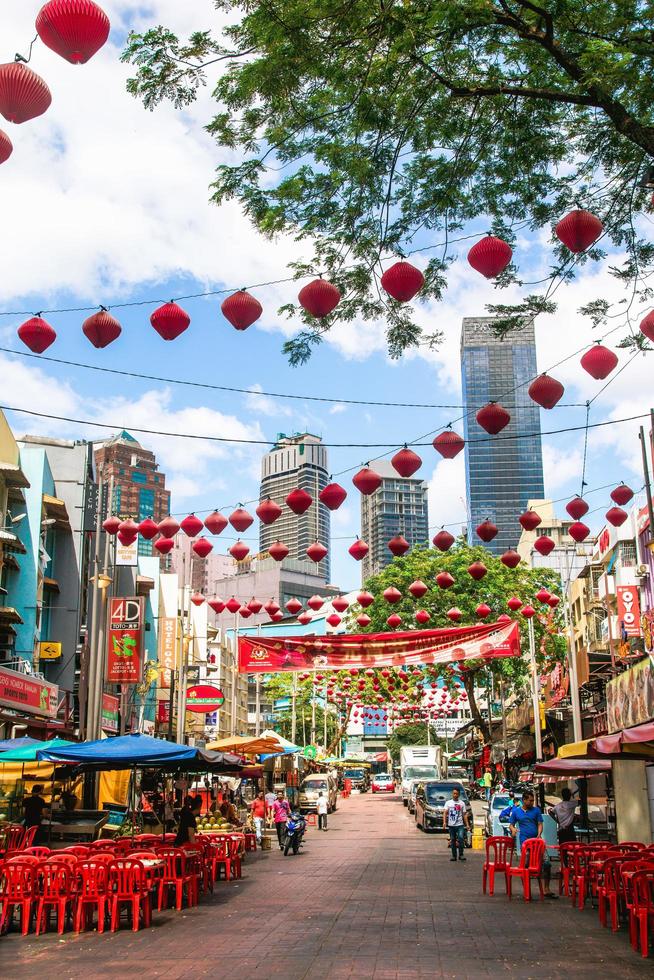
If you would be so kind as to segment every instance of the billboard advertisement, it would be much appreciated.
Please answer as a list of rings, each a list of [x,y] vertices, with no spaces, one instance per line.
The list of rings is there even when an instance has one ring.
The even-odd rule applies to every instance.
[[[107,675],[106,680],[110,683],[137,683],[141,681],[144,620],[144,599],[140,597],[111,597],[109,601],[107,639]]]

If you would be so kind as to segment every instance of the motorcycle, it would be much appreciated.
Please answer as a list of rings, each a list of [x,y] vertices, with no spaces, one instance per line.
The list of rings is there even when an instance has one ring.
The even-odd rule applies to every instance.
[[[306,827],[306,822],[303,816],[298,812],[292,812],[290,815],[286,824],[286,836],[284,850],[284,855],[288,855],[291,848],[293,853],[297,854],[302,843]]]

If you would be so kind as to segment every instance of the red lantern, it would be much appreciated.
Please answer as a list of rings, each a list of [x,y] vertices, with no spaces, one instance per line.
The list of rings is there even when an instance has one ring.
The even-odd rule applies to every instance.
[[[501,555],[500,560],[505,566],[511,569],[515,568],[520,564],[521,558],[518,552],[512,549],[509,549]]]
[[[240,534],[247,530],[253,523],[254,519],[248,511],[241,507],[239,507],[232,512],[229,517],[229,522],[236,531]]]
[[[244,290],[240,290],[224,300],[221,305],[221,311],[230,324],[237,330],[245,330],[261,316],[263,308],[256,298]]]
[[[402,618],[397,613],[393,613],[387,618],[386,622],[388,626],[392,629],[397,628],[402,622]]]
[[[327,624],[334,628],[338,626],[341,622],[341,617],[335,613],[331,613],[326,619]]]
[[[498,624],[502,624],[511,623],[512,621],[511,617],[504,613],[498,616],[496,621]]]
[[[476,418],[479,425],[492,435],[496,435],[508,425],[511,419],[510,415],[499,403],[491,401],[476,413]]]
[[[272,599],[267,603],[265,604],[264,609],[268,614],[271,617],[280,611],[279,605]]]
[[[454,536],[446,530],[442,529],[433,537],[433,544],[440,551],[445,552],[449,550],[455,540]]]
[[[0,164],[1,164],[7,161],[13,152],[13,145],[7,134],[0,130]]]
[[[640,329],[644,336],[652,342],[654,342],[654,311],[649,312],[640,323]]]
[[[559,402],[565,391],[564,387],[560,382],[546,374],[542,374],[531,383],[528,389],[528,394],[531,399],[545,409],[552,409]]]
[[[527,510],[518,519],[524,530],[529,532],[535,530],[542,522],[542,520],[536,512],[532,510]]]
[[[277,622],[283,619],[284,619],[284,614],[281,610],[279,610],[271,616],[272,621]]]
[[[229,549],[229,552],[236,561],[241,561],[245,559],[249,553],[249,547],[245,543],[239,540]]]
[[[246,606],[241,606],[238,611],[240,616],[245,619],[249,618],[252,614],[251,610]]]
[[[480,240],[469,250],[467,258],[470,265],[488,279],[496,278],[508,265],[512,257],[512,249],[506,242],[501,239],[489,234],[486,238]]]
[[[491,608],[485,603],[480,603],[475,610],[477,617],[484,619],[488,617],[491,613]]]
[[[425,280],[422,272],[410,263],[403,261],[398,261],[386,270],[381,277],[381,285],[394,299],[401,303],[408,302],[422,289]]]
[[[555,543],[553,539],[546,535],[542,535],[537,537],[533,547],[537,552],[543,556],[547,556],[555,549]]]
[[[337,483],[330,483],[321,490],[319,494],[320,501],[331,510],[337,510],[347,497],[347,493],[344,488]]]
[[[103,522],[102,527],[108,534],[112,535],[116,534],[120,526],[120,520],[115,516],[110,516]]]
[[[368,467],[364,467],[358,471],[352,479],[353,483],[362,495],[369,495],[373,493],[378,489],[382,482],[382,477],[377,473]]]
[[[286,610],[292,615],[296,615],[298,613],[302,610],[302,603],[295,597],[293,597],[287,601],[285,605]]]
[[[208,515],[204,522],[204,526],[211,534],[216,535],[220,534],[228,524],[228,520],[217,510]]]
[[[590,535],[590,530],[587,525],[579,521],[572,523],[568,529],[569,534],[576,542],[581,543]]]
[[[410,545],[402,535],[396,535],[388,541],[387,546],[388,548],[394,556],[400,557],[406,553],[410,549]]]
[[[457,433],[449,429],[439,434],[433,441],[433,445],[436,451],[443,457],[449,459],[453,459],[461,452],[464,447],[465,443],[464,439]]]
[[[475,581],[481,580],[487,573],[487,569],[483,562],[473,562],[468,568],[467,571]]]
[[[368,544],[357,537],[354,543],[349,547],[348,552],[355,560],[360,561],[366,556],[369,550]]]
[[[410,593],[417,599],[419,599],[425,595],[428,591],[428,587],[422,580],[416,580],[410,584],[408,588]]]
[[[82,326],[82,331],[94,347],[98,349],[102,349],[106,347],[118,338],[122,331],[120,323],[110,314],[106,310],[102,310],[92,315],[85,320]]]
[[[435,578],[436,582],[441,589],[449,588],[453,585],[455,580],[449,572],[445,571],[442,571],[437,574]]]
[[[289,550],[287,546],[280,541],[276,541],[268,549],[269,555],[276,561],[281,562],[288,556]]]
[[[55,340],[57,335],[55,331],[49,323],[40,317],[36,316],[29,319],[22,324],[17,330],[18,336],[25,345],[34,353],[40,354],[50,347]]]
[[[213,546],[209,540],[203,537],[202,537],[193,542],[192,549],[200,558],[205,558],[213,550]]]
[[[536,613],[535,609],[530,605],[526,605],[521,611],[522,617],[529,619],[534,617]]]
[[[302,288],[297,296],[302,307],[311,315],[317,318],[323,318],[329,315],[337,306],[341,298],[340,292],[334,285],[327,281],[319,278],[311,282]]]
[[[343,596],[339,596],[332,599],[331,603],[334,609],[338,612],[344,612],[349,606],[349,601]]]
[[[604,380],[614,369],[618,363],[618,358],[613,351],[598,343],[587,351],[581,358],[580,363],[584,370],[597,380]]]
[[[268,525],[272,524],[282,514],[282,508],[275,502],[269,498],[266,500],[261,502],[256,509],[256,513],[261,523]]]
[[[205,601],[205,597],[200,593],[196,592],[191,595],[191,602],[196,606],[201,606]]]
[[[628,513],[620,507],[614,506],[607,511],[605,516],[607,521],[613,526],[618,527],[625,523],[628,517]]]
[[[306,553],[309,558],[317,564],[323,560],[329,551],[324,545],[319,542],[315,542],[306,549]]]
[[[119,528],[119,533],[122,533],[124,535],[131,535],[135,538],[138,533],[138,525],[131,519],[126,519],[120,523]]]
[[[186,330],[190,323],[190,317],[178,304],[171,302],[163,305],[153,312],[150,318],[151,324],[158,334],[166,341],[170,341],[174,340]]]
[[[547,603],[551,596],[550,592],[546,588],[542,588],[536,593],[535,597],[539,602]]]
[[[160,554],[167,554],[173,549],[174,545],[174,540],[171,538],[162,537],[155,541],[154,546]]]
[[[324,603],[323,598],[317,595],[313,595],[307,602],[307,606],[312,610],[317,611],[321,609]]]
[[[36,31],[45,45],[66,60],[73,64],[84,64],[106,43],[110,29],[109,18],[99,6],[90,0],[51,0],[41,8],[36,20]]]
[[[522,601],[518,597],[514,596],[507,601],[507,605],[510,610],[515,611],[519,610],[522,606]]]
[[[158,529],[164,538],[173,538],[180,529],[180,525],[172,516],[168,516],[158,524]]]
[[[233,596],[225,603],[225,608],[231,613],[235,614],[240,609],[241,605],[240,601]]]
[[[557,605],[558,605],[560,601],[559,597],[554,595],[550,595],[549,599],[547,601],[549,606],[555,609]]]
[[[570,500],[566,506],[566,511],[573,520],[578,521],[589,511],[589,504],[579,496],[578,496]]]
[[[572,252],[577,253],[583,252],[588,248],[599,238],[603,231],[603,224],[596,216],[586,210],[575,209],[558,222],[555,228],[555,234],[564,245]]]
[[[128,532],[119,530],[117,534],[118,539],[122,545],[127,547],[133,544],[136,540],[137,536],[136,532]]]
[[[312,620],[312,614],[307,611],[302,612],[297,618],[299,622],[303,625],[308,625]]]
[[[429,622],[430,618],[430,613],[423,609],[416,611],[415,618],[420,625],[424,625]]]
[[[357,596],[357,601],[362,608],[366,608],[374,603],[374,596],[367,592],[362,590]]]
[[[457,607],[453,607],[448,610],[446,614],[449,619],[454,622],[457,622],[461,620],[463,614]]]
[[[399,475],[406,478],[410,478],[422,465],[422,461],[420,457],[406,446],[399,451],[392,457],[391,462],[393,467]]]
[[[203,528],[203,523],[195,514],[191,513],[181,521],[180,527],[189,538],[195,537]]]
[[[138,533],[146,540],[152,540],[159,532],[157,524],[150,518],[146,518],[138,524]]]
[[[391,586],[384,590],[383,594],[383,598],[389,603],[396,603],[400,601],[402,597],[401,592],[396,588]]]
[[[207,600],[208,604],[213,611],[217,614],[221,614],[225,610],[226,606],[224,602],[218,598],[214,598],[216,599]]]
[[[0,113],[10,122],[17,124],[23,123],[39,116],[46,112],[52,101],[50,91],[45,81],[25,64],[20,62],[0,64]]]
[[[634,496],[632,489],[623,483],[611,491],[610,498],[619,506],[623,506],[628,503]]]
[[[296,488],[287,495],[286,499],[286,503],[293,512],[298,515],[304,514],[309,508],[313,501],[312,496],[304,490],[300,488]]]
[[[488,519],[487,519],[476,527],[476,533],[483,542],[487,543],[493,540],[496,536],[498,532],[497,526]]]

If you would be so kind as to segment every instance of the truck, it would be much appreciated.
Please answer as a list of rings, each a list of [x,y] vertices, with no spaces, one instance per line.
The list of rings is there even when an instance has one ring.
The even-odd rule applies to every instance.
[[[422,746],[402,746],[400,752],[400,773],[402,800],[404,806],[408,806],[412,788],[415,783],[430,779],[442,779],[443,773],[441,751],[440,746]]]

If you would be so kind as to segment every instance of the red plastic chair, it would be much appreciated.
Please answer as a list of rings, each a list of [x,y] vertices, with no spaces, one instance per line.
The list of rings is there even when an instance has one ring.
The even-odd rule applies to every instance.
[[[617,931],[619,926],[618,919],[619,904],[622,888],[622,881],[619,868],[629,859],[621,855],[607,858],[602,870],[597,889],[599,919],[602,926],[607,927],[607,906],[611,919],[612,931]]]
[[[26,829],[20,844],[21,849],[24,849],[33,845],[35,838],[40,828],[36,825]]]
[[[63,934],[67,913],[71,913],[76,899],[76,881],[74,872],[66,863],[48,861],[39,866],[38,872],[39,886],[39,891],[35,930],[37,935],[49,926],[50,912],[54,907],[57,917],[57,930],[59,935]]]
[[[242,875],[242,856],[241,849],[243,841],[241,836],[230,836],[230,857],[233,868],[233,878],[237,879],[241,879]]]
[[[16,907],[20,909],[22,934],[26,935],[29,930],[33,903],[37,897],[37,876],[38,859],[32,859],[20,860],[16,858],[5,863],[0,870],[0,934],[6,932],[12,919]],[[36,861],[36,866],[32,861]]]
[[[646,845],[642,842],[634,841],[628,841],[624,842],[620,842],[617,844],[612,846],[612,848],[619,849],[634,851],[641,851],[646,849]]]
[[[79,862],[78,867],[80,878],[78,883],[74,930],[78,933],[86,927],[91,926],[93,909],[97,908],[98,922],[98,933],[104,933],[105,918],[109,900],[108,883],[109,862],[88,858]]]
[[[87,845],[70,845],[57,851],[56,854],[72,854],[79,858],[85,858],[91,855],[93,852]]]
[[[559,895],[564,894],[570,897],[572,864],[571,853],[575,850],[585,846],[577,841],[573,842],[566,842],[560,845],[559,850],[560,865],[559,882]]]
[[[538,881],[541,900],[544,900],[544,892],[541,878],[542,866],[546,848],[545,842],[540,838],[530,838],[522,845],[519,865],[515,867],[508,867],[505,872],[507,897],[512,898],[512,881],[514,877],[519,877],[523,884],[524,900],[531,901],[531,880],[535,877]]]
[[[317,826],[317,813],[310,812],[305,815],[305,822],[308,828],[309,826],[313,827]]]
[[[143,865],[140,861],[130,858],[119,858],[109,866],[109,880],[111,911],[111,931],[115,932],[119,928],[121,907],[126,906],[131,909],[132,923],[132,931],[140,930],[141,918],[145,927],[149,927],[151,923],[151,897]]]
[[[634,950],[640,945],[640,952],[643,957],[649,957],[649,929],[650,919],[654,925],[654,867],[653,869],[637,871],[632,877],[633,897],[633,902],[630,909],[629,922],[630,939]]]
[[[231,854],[231,841],[225,837],[212,841],[212,874],[214,881],[221,880],[221,871],[224,871],[225,882],[231,880],[232,869]]]
[[[486,839],[486,856],[482,871],[482,883],[483,893],[486,894],[487,886],[489,895],[494,895],[495,873],[505,873],[512,863],[516,843],[512,837],[502,836],[493,836]]]
[[[180,849],[168,847],[161,847],[156,849],[157,856],[164,860],[165,866],[159,889],[158,910],[163,909],[165,900],[167,908],[168,892],[172,886],[175,890],[175,906],[178,911],[182,909],[184,890],[186,889],[187,906],[191,907],[195,903],[196,887],[196,876],[187,868],[185,855]]]
[[[66,854],[55,852],[48,855],[45,859],[48,863],[55,862],[55,863],[64,864],[73,869],[77,868],[79,861],[82,860],[73,854]],[[42,862],[44,859],[40,859]]]
[[[246,851],[252,851],[256,852],[257,848],[257,842],[256,833],[247,831],[245,834],[245,847]]]
[[[161,836],[149,833],[144,833],[134,836],[134,842],[140,845],[145,844],[161,844]]]
[[[119,843],[119,842],[108,839],[101,839],[89,842],[88,846],[90,853],[94,853],[98,851],[109,850],[115,850]]]
[[[163,844],[168,845],[174,845],[176,838],[176,833],[165,833],[163,839]]]
[[[23,856],[35,856],[40,859],[47,859],[52,853],[50,848],[46,846],[32,846],[20,852]]]
[[[7,852],[20,849],[25,836],[25,829],[22,825],[10,824],[4,831],[2,843],[0,849],[5,852]]]
[[[5,865],[19,862],[32,865],[32,866],[36,867],[41,863],[42,859],[34,855],[26,855],[21,850],[7,855],[4,860]]]
[[[131,852],[130,851],[129,858],[135,860],[155,860],[159,857],[154,850],[143,850]]]

